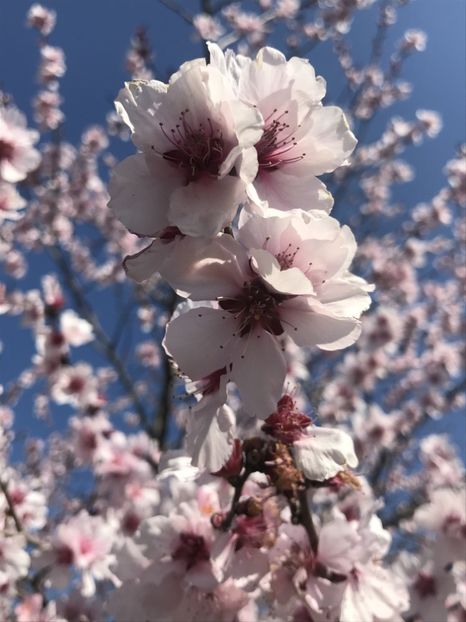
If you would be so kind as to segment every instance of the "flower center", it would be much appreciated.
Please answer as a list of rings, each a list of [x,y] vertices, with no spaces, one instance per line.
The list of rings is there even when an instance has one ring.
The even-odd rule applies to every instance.
[[[420,598],[425,598],[429,596],[435,596],[437,593],[437,588],[435,579],[431,576],[420,572],[415,582],[413,587],[417,592]]]
[[[194,567],[197,563],[209,560],[210,556],[205,540],[202,536],[184,532],[180,534],[177,548],[172,555],[172,560],[180,560],[186,562],[186,569],[188,570]]]
[[[240,327],[239,335],[242,337],[249,333],[255,326],[259,325],[268,332],[274,335],[281,335],[284,331],[280,320],[279,305],[290,297],[288,296],[271,292],[266,288],[262,281],[258,278],[245,284],[241,294],[237,298],[231,299],[223,299],[219,301],[219,306],[223,309],[235,315],[239,321]]]
[[[277,411],[271,414],[265,421],[262,430],[267,434],[286,444],[290,444],[303,437],[304,430],[312,424],[309,417],[299,412],[293,399],[288,395],[284,395],[279,401],[277,407]]]
[[[293,267],[293,263],[296,256],[300,249],[299,247],[293,247],[290,242],[286,248],[275,256],[275,257],[280,265],[281,270],[285,270]]]
[[[11,160],[14,154],[14,147],[11,143],[6,141],[2,139],[0,139],[0,161],[3,160]]]
[[[211,119],[207,118],[206,124],[200,123],[197,127],[189,121],[189,109],[185,109],[179,116],[179,121],[174,128],[166,130],[162,121],[159,125],[163,134],[174,147],[162,153],[164,159],[172,163],[182,169],[186,176],[186,184],[198,180],[204,173],[214,176],[218,175],[219,169],[224,157],[224,142],[221,130],[214,128]]]
[[[302,159],[306,154],[304,153],[298,156],[287,155],[297,144],[293,131],[290,131],[290,125],[283,120],[290,111],[286,110],[277,116],[278,109],[275,109],[265,120],[265,128],[260,140],[255,146],[257,153],[260,170],[272,171],[277,169],[284,164],[296,162]]]

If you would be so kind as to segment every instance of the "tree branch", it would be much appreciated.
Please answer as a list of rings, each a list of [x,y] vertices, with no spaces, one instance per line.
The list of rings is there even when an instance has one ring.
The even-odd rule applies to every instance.
[[[193,24],[193,18],[189,12],[182,6],[173,0],[159,0],[160,3],[177,15],[187,23],[191,25]]]

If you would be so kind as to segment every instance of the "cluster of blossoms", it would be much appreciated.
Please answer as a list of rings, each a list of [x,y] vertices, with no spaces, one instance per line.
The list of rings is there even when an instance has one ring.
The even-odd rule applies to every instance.
[[[441,131],[441,118],[433,111],[417,110],[412,120],[393,117],[358,147],[341,108],[323,104],[327,84],[302,57],[321,41],[330,40],[344,76],[348,118],[360,139],[379,110],[409,96],[411,88],[400,76],[406,58],[426,48],[425,34],[409,28],[384,64],[375,62],[393,37],[385,37],[404,1],[381,1],[371,60],[366,67],[352,58],[350,34],[352,22],[377,0],[259,0],[254,3],[203,3],[204,14],[192,15],[181,5],[170,4],[206,42],[211,59],[187,62],[166,83],[153,79],[160,69],[143,26],[133,36],[124,63],[131,77],[107,117],[107,129],[91,125],[74,146],[64,140],[61,81],[66,71],[64,52],[49,40],[56,22],[56,12],[33,3],[26,24],[38,33],[39,92],[33,100],[35,131],[7,94],[0,93],[0,309],[5,384],[0,393],[0,618],[14,622],[283,622],[464,622],[466,613],[466,556],[465,467],[457,449],[463,440],[440,432],[454,428],[464,406],[464,296],[466,174],[464,146],[445,166],[446,183],[430,201],[403,206],[393,186],[412,180],[416,172],[400,154]],[[133,141],[139,152],[116,165],[111,137]],[[284,34],[291,59],[265,44],[276,26],[274,42]],[[32,356],[18,370],[26,331]],[[22,326],[21,338],[9,329],[14,322]],[[238,53],[222,50],[238,41]]]
[[[262,48],[253,60],[210,44],[211,63],[199,59],[185,63],[166,85],[156,80],[129,82],[118,96],[116,108],[131,130],[134,142],[141,151],[115,167],[110,184],[110,207],[132,233],[154,238],[150,246],[124,260],[127,273],[139,282],[158,272],[179,294],[196,304],[167,325],[164,347],[183,374],[196,383],[195,392],[200,398],[189,421],[188,443],[195,445],[194,464],[215,471],[226,463],[231,453],[235,422],[230,410],[226,415],[227,387],[233,382],[239,392],[243,408],[251,418],[264,419],[273,412],[283,392],[287,373],[286,344],[291,339],[297,346],[317,346],[325,350],[338,350],[354,343],[360,333],[360,315],[370,306],[369,284],[349,271],[357,246],[351,231],[328,215],[333,200],[316,175],[330,172],[346,162],[356,143],[340,108],[321,105],[326,85],[306,60],[295,58],[289,60],[272,48]]]

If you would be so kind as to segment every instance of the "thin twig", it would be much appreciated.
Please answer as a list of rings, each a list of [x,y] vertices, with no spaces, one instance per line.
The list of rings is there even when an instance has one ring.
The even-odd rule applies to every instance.
[[[117,373],[119,381],[124,388],[131,399],[134,407],[143,425],[148,429],[148,423],[146,413],[142,403],[134,388],[133,382],[127,373],[123,364],[112,345],[112,343],[102,328],[98,319],[91,306],[85,298],[80,288],[76,282],[73,272],[68,264],[65,254],[60,245],[57,244],[46,248],[60,270],[64,280],[68,288],[72,295],[77,308],[81,315],[92,325],[96,339],[96,342]]]
[[[193,18],[191,14],[182,6],[172,0],[159,0],[160,3],[177,15],[186,22],[191,25],[193,24]]]
[[[172,366],[169,358],[163,349],[162,351],[164,378],[164,383],[158,405],[158,412],[155,413],[152,425],[152,437],[157,439],[161,448],[165,446],[171,411],[173,382],[174,380]],[[178,301],[178,295],[172,290],[170,296],[167,302],[167,315],[170,318],[174,311]]]
[[[246,469],[243,473],[239,478],[237,482],[234,486],[235,490],[233,498],[231,504],[230,509],[223,521],[221,527],[222,531],[227,531],[231,525],[236,514],[236,508],[241,496],[243,487],[250,474],[250,470]]]
[[[315,556],[317,556],[319,539],[314,525],[308,502],[306,489],[299,490],[298,497],[300,506],[299,513],[300,522],[307,532],[311,548]]]

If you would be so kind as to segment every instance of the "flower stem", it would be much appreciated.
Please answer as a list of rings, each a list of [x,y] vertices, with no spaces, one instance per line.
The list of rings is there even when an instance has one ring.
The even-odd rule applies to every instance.
[[[300,522],[305,529],[309,537],[310,545],[314,555],[317,555],[319,542],[317,533],[314,525],[307,498],[307,493],[306,489],[299,490],[298,497],[300,506],[299,513]]]

